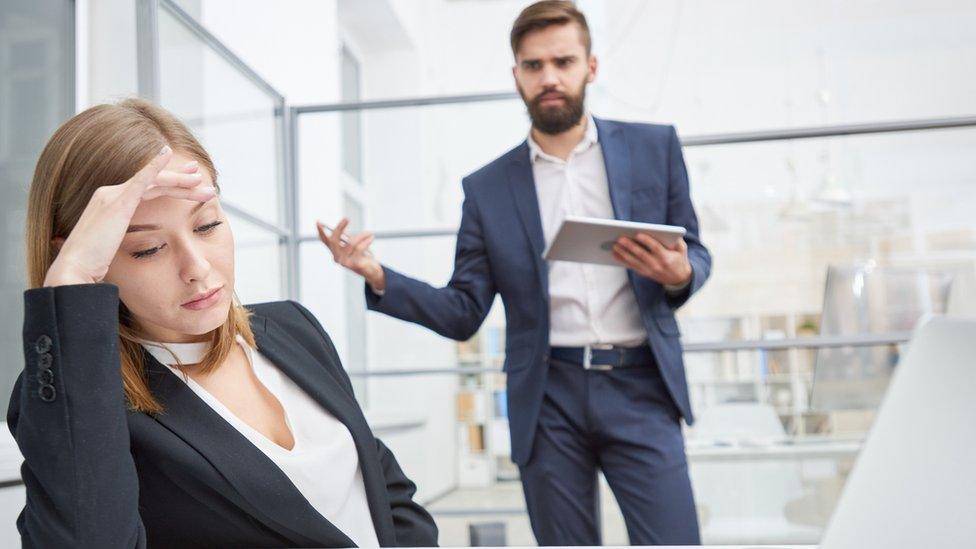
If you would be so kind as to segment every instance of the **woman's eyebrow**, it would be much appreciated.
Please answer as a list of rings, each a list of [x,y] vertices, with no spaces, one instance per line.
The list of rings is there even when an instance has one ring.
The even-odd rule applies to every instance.
[[[153,224],[140,224],[138,225],[130,225],[127,229],[126,234],[130,233],[139,232],[159,230],[161,226]],[[191,210],[190,215],[194,214],[202,208],[213,203],[213,199],[199,203]]]

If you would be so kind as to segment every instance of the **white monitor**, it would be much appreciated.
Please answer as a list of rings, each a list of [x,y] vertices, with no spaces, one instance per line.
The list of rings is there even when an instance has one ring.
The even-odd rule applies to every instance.
[[[935,318],[922,325],[916,332],[896,370],[870,432],[822,540],[821,549],[924,548],[976,547],[976,405],[976,320]]]

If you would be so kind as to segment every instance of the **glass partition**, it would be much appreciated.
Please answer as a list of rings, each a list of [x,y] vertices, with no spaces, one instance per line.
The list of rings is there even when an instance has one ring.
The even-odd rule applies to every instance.
[[[314,235],[314,220],[319,219],[331,225],[342,216],[342,197],[335,193],[343,188],[343,143],[347,140],[355,141],[361,156],[361,175],[356,181],[361,183],[365,218],[365,228],[379,232],[424,229],[455,228],[460,219],[461,179],[495,156],[499,156],[525,139],[527,130],[525,108],[520,100],[503,100],[481,103],[361,110],[359,131],[347,134],[342,112],[309,113],[300,115],[297,124],[298,162],[298,185],[300,201],[300,233]]]
[[[260,303],[285,299],[283,278],[285,274],[285,268],[281,250],[281,237],[225,209],[233,231],[235,244],[235,283],[236,291],[242,303]]]
[[[284,137],[283,130],[284,100],[280,95],[175,4],[164,0],[157,11],[159,103],[185,121],[213,158],[217,170],[216,179],[221,188],[221,200],[254,222],[233,219],[238,243],[238,290],[243,300],[249,302],[285,297],[290,266],[285,259],[285,227],[289,227],[284,176]]]

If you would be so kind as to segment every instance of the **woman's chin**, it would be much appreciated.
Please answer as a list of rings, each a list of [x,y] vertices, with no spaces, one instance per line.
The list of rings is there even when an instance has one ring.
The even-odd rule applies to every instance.
[[[201,336],[209,333],[219,328],[227,321],[231,304],[228,302],[219,304],[205,311],[191,311],[189,315],[184,314],[185,317],[189,316],[184,323],[184,329],[188,335]]]

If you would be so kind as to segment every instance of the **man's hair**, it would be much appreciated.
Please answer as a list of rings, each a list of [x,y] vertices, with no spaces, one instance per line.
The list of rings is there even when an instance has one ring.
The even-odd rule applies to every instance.
[[[521,42],[527,33],[555,25],[563,25],[575,22],[579,25],[580,36],[588,56],[591,50],[591,40],[588,26],[584,14],[576,9],[574,2],[567,0],[542,0],[527,7],[520,13],[513,24],[510,36],[512,51],[516,57]]]

